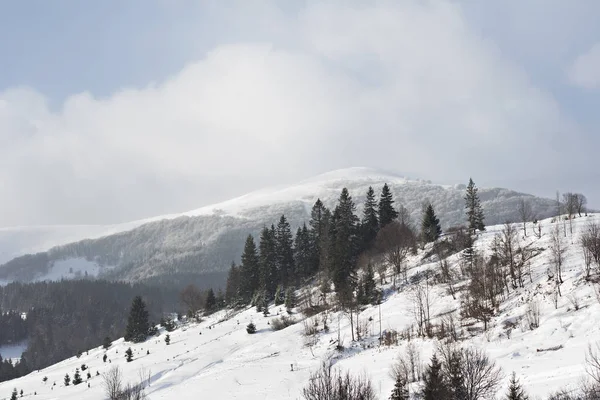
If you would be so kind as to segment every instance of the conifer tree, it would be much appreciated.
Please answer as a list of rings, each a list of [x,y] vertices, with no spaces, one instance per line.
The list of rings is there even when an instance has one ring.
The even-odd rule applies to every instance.
[[[440,223],[435,213],[433,206],[430,203],[426,208],[422,220],[422,232],[423,240],[427,243],[432,242],[436,240],[440,237],[442,231],[441,230]]]
[[[165,340],[166,345],[170,345],[170,340],[171,342],[170,336],[168,333],[165,337],[164,342]]]
[[[277,262],[275,229],[272,225],[270,229],[265,226],[261,232],[259,249],[260,251],[259,261],[260,267],[260,288],[265,291],[269,297],[273,296],[278,283],[277,268]]]
[[[18,393],[16,388],[14,388],[10,398],[10,400],[17,400],[18,398]]]
[[[278,306],[284,303],[285,299],[285,293],[284,289],[280,284],[277,288],[275,295],[274,302],[276,306]]]
[[[375,199],[375,193],[371,185],[368,189],[366,196],[361,223],[362,248],[365,249],[371,246],[376,237],[379,230],[379,221],[377,207],[377,203]]]
[[[109,349],[112,343],[111,339],[107,336],[103,339],[103,345],[102,345],[105,350]]]
[[[64,384],[65,386],[69,386],[71,381],[71,379],[69,375],[67,374],[69,373],[67,373],[64,378]]]
[[[254,323],[252,322],[251,322],[247,325],[246,330],[248,334],[252,334],[256,333],[256,327]]]
[[[291,311],[291,309],[295,307],[297,303],[296,294],[295,295],[295,290],[293,287],[289,287],[286,291],[285,298],[285,304],[286,310]]]
[[[265,317],[269,315],[270,314],[269,309],[269,300],[265,292],[262,301],[262,308],[263,314]]]
[[[309,231],[305,223],[303,226],[298,228],[294,243],[294,253],[295,275],[296,279],[293,280],[295,285],[300,284],[300,279],[306,278],[311,276],[316,272],[315,267],[313,251]]]
[[[477,230],[481,231],[485,230],[484,218],[484,214],[478,194],[478,190],[474,183],[470,177],[469,183],[466,190],[465,198],[465,206],[467,215],[467,219],[469,230],[473,233]]]
[[[508,392],[507,397],[506,395],[506,400],[528,400],[529,398],[522,387],[514,372],[513,372],[511,376]]]
[[[234,306],[238,305],[240,292],[240,275],[238,267],[233,262],[228,273],[225,294],[225,301],[227,305]]]
[[[256,245],[253,236],[249,235],[246,240],[241,260],[240,272],[241,294],[242,300],[247,303],[251,299],[254,292],[258,289],[259,283],[259,262]]]
[[[446,369],[446,373],[448,377],[448,386],[450,394],[449,400],[462,400],[467,398],[464,378],[463,374],[462,355],[461,351],[455,350],[451,352],[451,353],[447,362]]]
[[[311,210],[311,218],[309,222],[310,230],[310,237],[313,250],[311,253],[313,265],[312,271],[322,271],[325,266],[325,260],[327,256],[328,240],[329,222],[331,214],[329,210],[324,205],[320,199],[317,199]]]
[[[287,286],[290,282],[294,269],[293,237],[291,231],[291,227],[284,214],[282,215],[277,226],[276,233],[276,254],[277,262],[278,280],[283,286]]]
[[[210,288],[207,293],[207,295],[205,303],[205,310],[210,311],[214,310],[216,305],[216,298],[214,292],[212,288]]]
[[[81,383],[82,383],[83,380],[82,379],[78,368],[76,368],[75,373],[73,379],[73,385],[77,385]]]
[[[365,273],[363,277],[363,288],[364,298],[365,304],[373,304],[377,297],[377,289],[375,280],[375,276],[372,264],[369,262],[366,269]]]
[[[398,212],[395,210],[393,196],[389,187],[386,182],[382,189],[380,196],[378,213],[379,215],[379,224],[380,228],[384,227],[398,217]]]
[[[449,391],[441,370],[442,366],[435,354],[434,354],[431,360],[431,364],[427,368],[424,377],[424,386],[422,392],[423,400],[441,400],[449,398]]]
[[[133,359],[133,352],[131,348],[130,347],[126,350],[125,354],[126,360],[127,362],[131,362]]]
[[[396,380],[394,388],[390,397],[390,400],[409,400],[409,393],[408,384],[405,378],[402,374],[398,374]]]
[[[135,343],[139,343],[146,340],[150,327],[148,320],[148,311],[146,310],[146,306],[140,295],[136,296],[133,301],[128,319],[128,323],[126,328],[126,332],[124,337],[125,341],[131,341]]]

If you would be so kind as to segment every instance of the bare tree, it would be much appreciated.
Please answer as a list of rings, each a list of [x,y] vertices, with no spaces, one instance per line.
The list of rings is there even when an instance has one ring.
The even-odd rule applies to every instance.
[[[408,283],[407,270],[406,266],[404,262],[409,253],[416,247],[416,236],[410,227],[397,221],[390,223],[380,230],[376,239],[376,245],[379,251],[383,254],[385,261],[394,266],[396,276],[402,274],[406,283]],[[394,277],[394,284],[397,282]]]
[[[110,370],[103,374],[103,383],[104,391],[109,400],[120,400],[120,397],[123,390],[123,385],[121,369],[117,366],[113,366]]]
[[[527,307],[525,315],[528,327],[530,330],[534,330],[540,326],[540,315],[541,315],[539,303],[535,300],[531,300],[527,305]]]
[[[572,220],[574,216],[578,209],[578,199],[576,194],[568,192],[563,194],[563,199],[564,209],[567,215],[568,221],[569,219],[570,232],[571,236],[573,233],[572,224]]]
[[[358,377],[353,377],[347,371],[344,375],[338,371],[333,369],[331,362],[324,362],[320,370],[310,375],[309,383],[303,390],[303,398],[306,400],[376,400],[375,390],[370,380],[364,376]]]
[[[416,382],[420,380],[423,369],[423,365],[420,356],[420,354],[414,342],[408,342],[405,352],[399,355],[390,372],[390,376],[395,380],[399,377],[408,382]]]
[[[589,268],[591,269],[591,263],[595,263],[598,269],[600,269],[600,227],[596,222],[591,222],[587,224],[584,234],[583,232],[580,243],[584,250],[584,258],[586,262],[586,268],[588,268],[587,263],[589,260],[590,264]]]
[[[586,371],[587,375],[591,378],[596,385],[600,386],[600,344],[597,342],[594,349],[591,345],[588,346],[588,350],[586,354]]]
[[[425,280],[412,285],[410,295],[409,294],[413,306],[412,311],[418,330],[418,335],[423,336],[426,334],[430,335],[430,310],[432,302],[428,277],[426,277]]]
[[[533,221],[534,217],[531,205],[529,201],[522,197],[519,201],[518,209],[520,217],[523,227],[524,236],[527,236],[527,222]]]
[[[510,275],[513,289],[517,288],[517,265],[516,259],[518,243],[518,238],[517,233],[512,223],[506,222],[500,235],[497,236],[497,241],[495,242],[497,245],[496,251],[500,259],[500,263],[504,266],[508,268]]]
[[[591,270],[592,262],[594,261],[591,247],[592,247],[590,242],[591,240],[587,232],[580,236],[580,241],[579,241],[583,256],[584,261],[585,277],[586,280],[589,280],[591,274]]]
[[[187,307],[188,311],[188,315],[191,317],[196,317],[199,310],[201,310],[203,306],[203,302],[202,295],[199,289],[193,284],[190,284],[181,291],[180,296],[181,302]]]
[[[578,193],[580,194],[576,194],[577,204],[577,212],[580,217],[582,216],[582,212],[583,213],[587,215],[586,205],[587,207],[587,199],[585,195]]]
[[[401,204],[400,204],[398,208],[398,215],[397,220],[400,224],[405,225],[410,227],[411,226],[411,222],[410,213],[408,209]]]
[[[496,366],[495,362],[488,357],[483,350],[472,348],[462,349],[463,371],[464,383],[466,391],[466,396],[465,400],[477,400],[489,398],[495,394],[497,389],[503,378],[502,370]]]
[[[556,225],[552,233],[551,244],[551,248],[552,262],[554,266],[555,271],[555,277],[558,284],[563,284],[562,273],[562,266],[564,259],[564,254],[566,250],[563,240],[560,234],[559,227],[560,226]]]

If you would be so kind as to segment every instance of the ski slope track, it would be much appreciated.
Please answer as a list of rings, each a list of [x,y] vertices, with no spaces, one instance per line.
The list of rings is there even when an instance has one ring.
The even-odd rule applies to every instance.
[[[141,344],[124,343],[122,339],[115,341],[106,352],[110,362],[101,361],[105,351],[100,347],[21,378],[0,384],[0,399],[9,398],[13,388],[24,389],[24,398],[47,399],[103,399],[102,379],[96,372],[104,373],[114,366],[122,368],[125,382],[137,383],[139,372],[145,370],[150,376],[150,384],[146,389],[149,399],[196,399],[202,397],[217,399],[300,399],[311,374],[326,360],[333,360],[335,366],[356,374],[366,374],[373,382],[379,399],[387,399],[394,385],[389,373],[392,364],[406,347],[407,341],[388,347],[378,345],[379,327],[401,331],[413,324],[410,285],[395,290],[389,285],[385,285],[380,319],[378,306],[370,306],[361,311],[359,319],[369,324],[368,334],[360,341],[352,343],[348,317],[334,312],[328,314],[329,331],[320,330],[312,342],[305,337],[302,314],[295,309],[293,315],[299,322],[278,332],[270,330],[270,322],[285,312],[283,307],[270,306],[271,316],[265,317],[252,308],[239,311],[225,310],[210,316],[200,323],[187,323],[170,333],[171,345],[164,343],[165,331]],[[549,220],[541,221],[543,235],[539,239],[531,234],[526,238],[520,231],[519,238],[522,245],[532,245],[542,250],[531,262],[531,280],[526,278],[525,287],[516,289],[501,303],[500,312],[493,317],[487,332],[476,333],[460,343],[464,346],[473,346],[484,349],[503,369],[505,377],[499,396],[505,392],[509,376],[514,370],[533,399],[544,399],[551,392],[563,387],[574,388],[585,374],[584,367],[585,355],[588,345],[600,341],[600,307],[590,283],[584,280],[583,259],[578,239],[590,220],[600,224],[600,215],[591,215],[573,220],[573,235],[567,231],[562,293],[556,309],[552,299],[553,283],[548,280],[547,271],[551,263],[551,230],[557,225]],[[455,300],[448,294],[447,285],[433,285],[432,317],[434,323],[439,321],[440,315],[460,309],[460,296]],[[529,300],[539,301],[541,311],[540,328],[531,330],[522,323]],[[72,378],[76,368],[86,363],[93,377],[80,385],[64,387],[63,379],[67,372]],[[428,269],[438,269],[438,263],[425,261],[422,250],[409,260],[409,277]],[[488,255],[495,235],[503,226],[490,226],[476,240],[476,249]],[[436,339],[412,339],[420,350],[423,362],[427,364],[436,344]],[[134,360],[128,363],[123,356],[128,346],[134,350]],[[244,328],[251,321],[257,325],[256,334],[248,334]],[[344,351],[336,351],[338,323]],[[452,268],[458,268],[459,255],[447,258]],[[576,296],[579,300],[579,310],[574,310],[568,296]],[[508,335],[504,321],[518,321]],[[537,351],[551,348],[555,351]],[[563,233],[563,221],[559,225]]]
[[[368,187],[372,185],[378,195],[385,182],[389,184],[397,205],[402,204],[410,211],[413,221],[419,221],[423,201],[431,201],[444,228],[464,223],[464,185],[440,185],[425,181],[414,180],[370,168],[350,168],[331,172],[291,185],[260,190],[237,198],[180,214],[165,215],[124,224],[107,226],[73,226],[10,228],[0,229],[0,281],[38,281],[77,277],[72,273],[60,273],[62,264],[68,262],[73,271],[86,271],[94,276],[134,281],[170,273],[189,273],[222,272],[228,269],[232,260],[238,262],[247,234],[257,235],[264,226],[275,224],[284,213],[293,229],[308,221],[313,204],[319,198],[329,207],[334,207],[343,187],[348,188],[360,213]],[[523,197],[528,199],[536,216],[540,218],[550,216],[554,209],[554,201],[499,188],[480,188],[479,195],[489,224],[518,220],[518,203]],[[31,258],[22,255],[40,253]]]

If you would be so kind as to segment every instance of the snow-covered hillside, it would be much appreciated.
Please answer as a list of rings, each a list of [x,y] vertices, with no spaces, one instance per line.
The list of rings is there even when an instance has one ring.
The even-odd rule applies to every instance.
[[[346,316],[333,312],[327,314],[328,332],[322,330],[323,313],[306,322],[318,321],[318,333],[313,337],[305,336],[304,316],[297,312],[292,316],[300,322],[279,331],[271,331],[270,324],[284,312],[283,307],[270,306],[271,316],[265,317],[252,308],[239,312],[223,311],[209,317],[199,324],[191,323],[171,333],[171,343],[168,347],[164,342],[165,332],[140,344],[132,344],[117,340],[107,352],[109,362],[102,362],[104,349],[92,349],[79,358],[73,358],[13,381],[0,383],[0,398],[8,398],[13,388],[22,389],[27,397],[37,393],[36,399],[103,399],[102,378],[95,373],[103,373],[117,365],[124,371],[125,381],[138,382],[140,370],[150,375],[150,385],[145,389],[150,399],[196,399],[200,396],[221,399],[299,399],[311,373],[325,360],[332,359],[337,367],[357,373],[365,373],[373,382],[380,399],[387,399],[394,383],[389,374],[391,365],[405,349],[408,342],[402,339],[398,345],[378,347],[379,323],[386,330],[403,331],[414,324],[410,284],[397,291],[385,284],[385,297],[380,309],[376,306],[365,307],[358,319],[367,326],[367,334],[362,340],[352,343],[349,320]],[[525,279],[525,287],[512,290],[510,296],[501,303],[499,313],[492,318],[488,332],[473,331],[473,336],[462,341],[461,345],[481,347],[503,368],[507,382],[509,374],[514,371],[533,398],[545,398],[551,392],[560,388],[577,385],[584,374],[584,363],[587,346],[600,340],[600,307],[591,283],[584,280],[584,265],[578,239],[590,220],[600,224],[600,214],[574,219],[572,236],[567,225],[567,236],[563,239],[566,249],[564,256],[562,294],[555,307],[553,299],[554,285],[548,278],[547,271],[551,264],[551,231],[557,225],[549,220],[542,221],[542,238],[519,233],[520,244],[534,246],[542,251],[531,260],[531,279]],[[432,315],[434,324],[451,311],[459,321],[460,294],[455,301],[448,293],[446,284],[432,286]],[[439,268],[437,261],[423,261],[423,251],[409,260],[409,279],[426,270]],[[90,368],[92,378],[78,386],[63,387],[63,376],[72,375],[83,363]],[[492,226],[476,240],[476,250],[488,255],[495,234],[501,231],[502,226]],[[436,345],[436,339],[414,339],[410,340],[421,352],[422,362],[427,363]],[[540,325],[532,330],[526,325],[524,315],[532,301],[540,305]],[[123,355],[129,346],[134,350],[134,361],[127,363]],[[258,329],[256,334],[246,334],[245,326],[253,320]],[[447,258],[452,268],[458,268],[459,257],[455,255]],[[336,350],[339,324],[344,351]],[[577,299],[578,307],[574,307],[573,299]],[[463,336],[469,336],[463,326]]]
[[[367,168],[350,168],[320,175],[294,185],[261,190],[234,199],[181,214],[166,215],[125,224],[102,227],[96,226],[60,227],[0,229],[0,263],[23,253],[45,252],[34,257],[18,258],[0,266],[0,280],[10,281],[14,280],[27,281],[55,277],[56,262],[69,259],[73,265],[79,259],[85,264],[97,263],[100,275],[109,271],[112,278],[136,280],[150,276],[176,272],[194,273],[227,270],[232,260],[239,260],[245,237],[249,234],[257,234],[261,228],[277,222],[284,213],[294,228],[309,220],[310,209],[318,197],[329,207],[333,207],[343,187],[348,188],[360,210],[368,187],[373,186],[378,193],[385,182],[389,184],[397,204],[402,204],[411,212],[413,220],[419,220],[423,202],[430,201],[434,206],[444,228],[464,223],[464,187],[432,184],[424,181],[418,181]],[[498,188],[481,188],[479,193],[489,224],[518,220],[518,201],[524,197],[528,198],[537,218],[549,216],[555,207],[552,201]],[[90,265],[81,265],[74,269],[87,270]],[[97,239],[73,242],[85,238]],[[61,245],[46,251],[52,246]]]

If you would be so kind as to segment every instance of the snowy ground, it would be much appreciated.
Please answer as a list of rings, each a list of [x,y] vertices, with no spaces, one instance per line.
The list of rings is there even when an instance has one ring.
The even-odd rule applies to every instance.
[[[301,322],[277,332],[272,331],[269,324],[284,308],[271,306],[271,316],[265,317],[251,308],[224,319],[225,312],[217,313],[199,324],[190,324],[171,333],[171,343],[168,347],[164,341],[165,333],[142,344],[132,344],[117,340],[107,352],[110,363],[101,361],[105,350],[99,348],[93,349],[79,358],[73,358],[16,380],[0,383],[0,399],[9,397],[13,388],[23,389],[26,397],[37,393],[36,399],[103,399],[102,380],[95,372],[103,373],[116,364],[123,370],[127,381],[136,382],[140,371],[145,370],[151,377],[147,393],[150,399],[196,399],[202,396],[219,399],[299,399],[311,373],[325,360],[334,359],[336,366],[370,376],[381,399],[387,399],[394,383],[389,375],[390,366],[407,345],[402,341],[399,346],[379,347],[376,339],[379,332],[379,307],[369,307],[360,314],[360,320],[368,324],[369,336],[361,342],[351,343],[349,319],[331,312],[328,318],[329,332],[320,332],[310,347]],[[489,331],[467,340],[462,344],[482,347],[503,369],[506,376],[515,371],[530,394],[537,398],[544,398],[551,392],[565,386],[576,385],[584,374],[584,363],[587,346],[600,340],[600,307],[591,286],[583,280],[583,260],[577,239],[588,220],[600,221],[600,215],[575,219],[573,237],[569,234],[565,241],[568,246],[561,297],[555,310],[546,273],[550,255],[547,250],[532,260],[532,282],[527,280],[525,288],[517,290],[504,302]],[[381,306],[382,328],[401,331],[414,323],[411,311],[412,305],[408,290],[397,292],[388,289],[389,294]],[[501,322],[522,318],[529,298],[536,298],[541,307],[541,323],[538,329],[530,330],[520,324],[508,334]],[[459,308],[459,300],[453,300],[444,286],[433,287],[434,299],[433,316]],[[81,385],[64,387],[63,378],[67,372],[72,378],[76,367],[86,364],[91,370],[92,378]],[[540,238],[519,236],[521,241],[546,249],[550,246],[551,221],[542,221],[544,235]],[[413,340],[421,350],[423,362],[427,362],[435,346],[435,340]],[[490,227],[476,243],[480,250],[488,248],[495,234],[502,227]],[[342,341],[346,349],[340,353],[335,349],[339,316]],[[412,262],[411,275],[425,268],[434,268],[435,264],[418,265],[417,256]],[[245,327],[251,320],[257,325],[258,333],[251,335],[246,333]],[[128,364],[123,356],[128,346],[134,350],[134,361]],[[575,294],[579,298],[580,308],[576,312],[567,296]],[[557,351],[536,351],[562,345]]]

